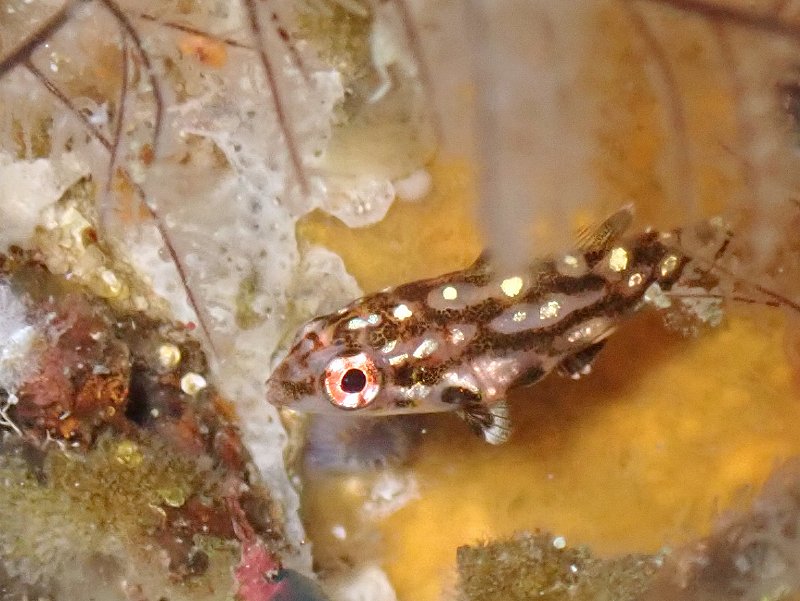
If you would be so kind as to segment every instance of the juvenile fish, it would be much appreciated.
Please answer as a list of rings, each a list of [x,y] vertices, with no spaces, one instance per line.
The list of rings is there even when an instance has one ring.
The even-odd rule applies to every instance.
[[[505,395],[513,388],[534,384],[555,369],[574,378],[587,374],[596,355],[621,321],[640,308],[646,300],[674,286],[691,259],[679,250],[681,231],[662,233],[651,231],[622,239],[633,217],[627,206],[581,237],[575,253],[537,261],[523,274],[498,274],[484,256],[468,269],[403,285],[364,297],[333,314],[316,318],[303,327],[289,352],[268,381],[268,401],[300,411],[341,414],[347,412],[375,415],[456,410],[474,430],[491,443],[504,442],[510,430]]]

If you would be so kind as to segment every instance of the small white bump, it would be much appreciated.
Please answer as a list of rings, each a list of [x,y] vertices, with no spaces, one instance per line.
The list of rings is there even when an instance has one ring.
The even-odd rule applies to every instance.
[[[207,381],[202,375],[192,372],[188,372],[181,378],[180,383],[181,390],[185,393],[191,396],[194,396],[207,387]]]
[[[179,348],[175,345],[171,343],[164,343],[158,347],[158,360],[161,366],[167,369],[173,368],[181,361],[181,353]]]

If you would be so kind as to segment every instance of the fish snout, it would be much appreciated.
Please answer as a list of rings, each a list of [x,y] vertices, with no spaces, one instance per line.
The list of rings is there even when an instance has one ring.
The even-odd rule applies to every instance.
[[[288,385],[285,379],[281,377],[280,370],[276,370],[269,378],[266,382],[266,398],[269,403],[277,407],[291,407],[295,397],[291,392],[291,386]]]

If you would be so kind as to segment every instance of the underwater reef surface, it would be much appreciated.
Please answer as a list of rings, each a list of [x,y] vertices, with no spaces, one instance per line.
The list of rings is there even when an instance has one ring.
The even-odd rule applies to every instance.
[[[3,327],[15,344],[6,343],[0,374],[6,387],[0,400],[0,417],[6,429],[0,448],[0,539],[3,578],[0,587],[4,599],[81,599],[91,592],[97,599],[221,599],[245,587],[232,578],[232,571],[249,546],[260,546],[278,567],[277,554],[293,554],[285,535],[285,515],[259,475],[241,439],[233,406],[209,382],[208,364],[200,346],[184,325],[155,320],[94,294],[87,286],[50,273],[38,254],[21,251],[0,258],[0,294],[3,304]],[[87,228],[87,247],[98,246]]]
[[[0,233],[7,252],[0,290],[0,420],[4,425],[0,509],[3,594],[13,598],[81,598],[88,587],[101,599],[243,599],[318,599],[324,594],[308,577],[316,570],[335,601],[458,598],[460,581],[477,541],[525,541],[519,557],[541,548],[547,560],[573,556],[601,576],[631,566],[613,556],[639,557],[645,573],[667,545],[655,592],[705,595],[715,576],[780,567],[770,549],[794,550],[792,534],[771,526],[792,517],[791,484],[762,486],[777,465],[798,454],[799,318],[790,310],[709,299],[682,301],[664,315],[642,313],[614,335],[588,378],[576,383],[552,378],[511,398],[514,433],[507,446],[487,447],[451,414],[365,425],[345,435],[330,423],[282,420],[263,397],[270,366],[301,323],[351,300],[360,293],[466,266],[492,240],[522,257],[542,254],[535,241],[571,242],[573,230],[632,201],[638,210],[634,228],[671,227],[723,213],[735,232],[721,267],[793,299],[800,290],[800,245],[796,236],[797,47],[792,4],[756,14],[734,2],[591,2],[571,21],[559,2],[535,3],[556,26],[539,73],[554,73],[545,105],[508,123],[547,133],[574,122],[582,131],[542,137],[546,157],[532,169],[574,193],[535,189],[518,199],[476,194],[483,166],[465,147],[435,146],[424,120],[433,102],[404,34],[403,3],[322,2],[292,3],[161,2],[29,3],[10,1],[0,19],[0,129]],[[470,65],[470,49],[502,49],[446,22],[451,62],[429,55],[439,84]],[[772,588],[752,579],[740,589],[777,598],[796,586],[791,560]],[[470,106],[476,83],[454,81],[448,98]],[[491,54],[496,76],[514,72],[508,54]],[[721,540],[756,544],[744,556]],[[532,232],[503,240],[504,224]],[[711,291],[726,298],[738,293],[730,282]],[[530,39],[531,28],[496,27]],[[420,32],[436,32],[422,11]],[[550,539],[525,536],[537,529],[553,533]],[[278,65],[279,84],[270,79],[270,65]],[[532,213],[550,229],[521,218]],[[740,518],[718,519],[730,507]]]

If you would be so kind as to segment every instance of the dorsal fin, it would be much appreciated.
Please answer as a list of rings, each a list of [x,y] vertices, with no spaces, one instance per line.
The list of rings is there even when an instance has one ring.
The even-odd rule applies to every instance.
[[[624,206],[594,227],[584,227],[579,229],[577,235],[577,249],[584,253],[608,251],[619,239],[622,234],[627,230],[633,220],[634,210],[633,203]]]

